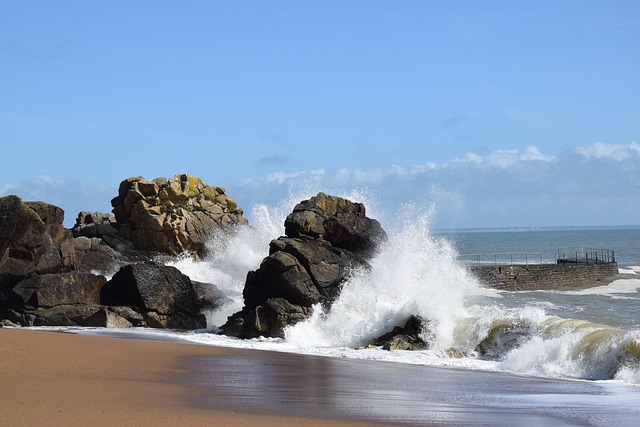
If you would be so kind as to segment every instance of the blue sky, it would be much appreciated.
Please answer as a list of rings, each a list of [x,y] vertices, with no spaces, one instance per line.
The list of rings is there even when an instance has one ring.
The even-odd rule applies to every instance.
[[[337,192],[357,188],[375,196],[377,203],[393,206],[410,201],[438,205],[441,226],[468,227],[640,224],[640,83],[640,4],[636,1],[439,2],[423,1],[355,1],[343,2],[257,1],[235,2],[181,1],[92,2],[72,1],[26,1],[5,3],[0,19],[0,138],[2,157],[0,195],[14,194],[61,205],[70,224],[80,209],[108,211],[119,182],[130,176],[159,177],[185,172],[226,188],[247,212],[255,202],[273,203],[299,187]]]

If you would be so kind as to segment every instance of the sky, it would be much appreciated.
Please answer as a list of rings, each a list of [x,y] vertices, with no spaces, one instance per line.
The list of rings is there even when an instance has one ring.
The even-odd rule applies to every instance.
[[[457,228],[489,227],[640,224],[640,1],[397,1],[103,1],[4,1],[0,21],[0,196],[16,194],[26,200],[42,200],[64,208],[68,227],[81,209],[109,212],[120,181],[131,176],[164,177],[187,172],[212,185],[222,185],[247,213],[258,203],[272,204],[306,189],[346,194],[355,189],[389,212],[409,203],[436,208],[434,226]]]

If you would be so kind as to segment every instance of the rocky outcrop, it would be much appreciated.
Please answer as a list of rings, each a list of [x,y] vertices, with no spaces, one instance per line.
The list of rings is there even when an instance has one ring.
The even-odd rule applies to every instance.
[[[115,214],[81,211],[72,230],[63,228],[64,210],[43,202],[24,202],[17,196],[0,197],[0,325],[13,325],[144,326],[190,329],[206,327],[201,311],[218,308],[229,302],[214,285],[194,283],[175,269],[156,267],[129,267],[130,277],[124,278],[141,297],[137,299],[102,298],[102,289],[107,282],[105,275],[112,275],[124,266],[175,255],[187,251],[196,256],[203,253],[206,241],[247,222],[242,216],[242,212],[222,188],[206,185],[201,179],[185,175],[177,175],[171,178],[148,181],[141,177],[124,180],[113,203]],[[108,290],[119,286],[110,282]],[[118,278],[127,276],[123,271]]]
[[[101,303],[104,305],[136,307],[142,314],[147,324],[152,327],[189,329],[206,328],[206,318],[200,313],[201,309],[197,293],[189,277],[181,273],[177,268],[160,264],[156,262],[146,262],[141,264],[128,265],[120,269],[113,277],[101,290]]]
[[[16,196],[0,197],[0,301],[7,296],[7,292],[18,282],[24,278],[37,274],[52,272],[61,269],[61,260],[59,254],[56,254],[51,236],[46,232],[47,226],[34,210],[23,204],[21,199]]]
[[[196,255],[203,255],[206,242],[218,233],[228,230],[235,225],[248,223],[233,199],[229,198],[222,187],[206,185],[201,179],[184,174],[174,176],[168,180],[161,178],[149,181],[141,177],[130,178],[121,182],[118,194],[112,201],[113,210],[119,229],[119,235],[134,244],[137,249],[156,251],[176,255],[186,251]]]
[[[377,246],[387,238],[378,221],[367,217],[364,205],[341,198],[321,193],[298,204],[284,222],[286,235],[270,242],[269,254],[262,262],[259,269],[248,273],[243,293],[245,307],[239,312],[230,317],[222,329],[225,334],[248,338],[260,336],[282,336],[285,327],[305,319],[310,315],[314,304],[330,305],[334,298],[339,294],[341,285],[354,269],[367,267],[369,258],[374,254]]]

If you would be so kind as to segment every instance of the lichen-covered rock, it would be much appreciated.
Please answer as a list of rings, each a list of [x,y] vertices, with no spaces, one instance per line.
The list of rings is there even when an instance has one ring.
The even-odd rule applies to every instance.
[[[168,180],[161,178],[148,181],[141,177],[135,177],[122,181],[117,197],[112,200],[113,212],[119,228],[119,235],[132,242],[139,249],[156,251],[176,255],[186,251],[196,255],[202,255],[205,249],[205,245],[216,233],[227,230],[235,225],[248,223],[236,202],[225,194],[225,190],[221,187],[207,185],[199,178],[184,174],[174,176]]]
[[[231,316],[222,328],[224,333],[245,338],[260,336],[282,336],[285,327],[305,319],[310,315],[314,304],[330,305],[339,293],[342,284],[353,269],[368,267],[368,260],[382,241],[386,240],[386,234],[376,220],[366,217],[364,205],[341,198],[320,193],[316,196],[299,203],[285,221],[286,235],[271,242],[269,256],[262,261],[259,269],[248,273],[243,293],[244,307],[241,311]]]

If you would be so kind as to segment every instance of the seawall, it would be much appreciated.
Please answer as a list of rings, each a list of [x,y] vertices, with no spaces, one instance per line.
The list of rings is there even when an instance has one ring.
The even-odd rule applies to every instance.
[[[618,273],[618,266],[616,262],[594,264],[552,264],[528,265],[480,266],[470,267],[470,271],[485,285],[497,289],[514,291],[519,290],[557,290],[575,288],[584,288],[609,283]]]

